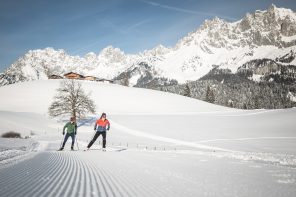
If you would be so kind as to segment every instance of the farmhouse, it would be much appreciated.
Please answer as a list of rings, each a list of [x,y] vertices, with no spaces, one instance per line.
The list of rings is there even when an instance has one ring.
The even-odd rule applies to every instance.
[[[93,81],[97,81],[99,79],[97,77],[91,76],[85,76],[84,79],[85,80]]]
[[[47,78],[52,79],[63,79],[63,77],[58,75],[51,75]]]
[[[84,76],[77,73],[71,72],[67,73],[63,76],[66,77],[68,79],[84,79]]]
[[[70,79],[75,79],[84,80],[93,81],[105,83],[114,83],[114,81],[112,80],[101,78],[100,79],[94,76],[84,76],[77,73],[72,72],[68,72],[70,73],[64,74],[64,75],[65,78]]]

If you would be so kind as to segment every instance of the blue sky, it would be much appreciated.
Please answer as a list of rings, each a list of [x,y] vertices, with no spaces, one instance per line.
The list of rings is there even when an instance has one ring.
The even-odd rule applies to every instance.
[[[273,3],[277,6],[296,10],[296,0],[181,0],[0,0],[0,72],[1,72],[29,50],[50,47],[57,49],[64,49],[68,54],[84,56],[86,53],[91,52],[99,53],[102,49],[109,45],[120,48],[127,53],[137,53],[146,49],[150,49],[159,44],[167,46],[174,46],[179,39],[198,28],[205,19],[210,19],[217,16],[228,21],[235,21],[240,19],[248,12],[253,12],[258,9],[262,10],[266,9]]]

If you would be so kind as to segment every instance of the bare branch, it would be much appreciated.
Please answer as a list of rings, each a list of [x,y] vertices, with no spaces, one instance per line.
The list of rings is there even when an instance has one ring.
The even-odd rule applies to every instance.
[[[49,107],[48,111],[50,116],[55,117],[66,114],[72,115],[72,116],[80,118],[84,116],[88,113],[95,113],[95,109],[96,107],[93,101],[90,97],[90,94],[85,94],[85,93],[80,82],[73,80],[63,80],[60,85],[60,86],[57,90],[57,94],[54,98],[54,100],[50,106]]]

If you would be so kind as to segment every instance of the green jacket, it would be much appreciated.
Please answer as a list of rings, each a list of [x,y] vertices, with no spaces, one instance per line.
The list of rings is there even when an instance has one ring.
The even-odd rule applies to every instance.
[[[65,132],[66,127],[67,129],[67,133],[71,134],[72,133],[74,132],[76,135],[77,129],[77,125],[74,121],[73,125],[71,122],[70,122],[66,123],[66,124],[63,129],[63,132]]]

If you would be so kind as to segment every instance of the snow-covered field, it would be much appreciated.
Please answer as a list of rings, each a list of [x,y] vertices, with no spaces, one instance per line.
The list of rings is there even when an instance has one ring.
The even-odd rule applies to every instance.
[[[248,111],[225,108],[182,96],[157,91],[91,82],[82,82],[86,91],[93,91],[91,95],[97,106],[97,114],[80,121],[77,135],[79,151],[69,152],[70,140],[66,146],[66,151],[57,153],[62,137],[61,130],[66,120],[49,119],[47,109],[59,84],[59,80],[46,80],[22,83],[0,87],[0,134],[10,131],[20,132],[24,137],[33,134],[30,139],[0,139],[0,196],[296,196],[296,109],[274,110],[256,110]],[[93,135],[93,122],[102,112],[106,112],[112,128],[107,135],[107,152],[100,151],[99,139],[89,152],[82,152]]]

